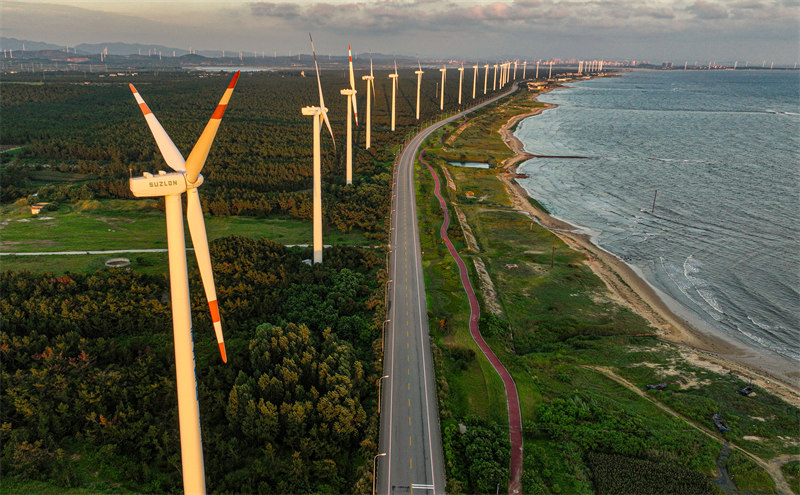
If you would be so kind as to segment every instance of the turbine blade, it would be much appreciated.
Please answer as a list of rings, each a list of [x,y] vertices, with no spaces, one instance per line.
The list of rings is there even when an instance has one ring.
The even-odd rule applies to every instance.
[[[373,64],[372,55],[370,58],[370,76],[373,77],[374,77],[373,70]]]
[[[189,155],[186,161],[187,180],[191,185],[195,182],[203,167],[227,106],[239,77],[240,73],[238,70],[233,77],[205,128]]]
[[[354,91],[356,91],[355,80],[353,66],[351,50],[351,46],[348,44],[349,64],[349,72],[351,88]],[[354,119],[357,126],[358,124],[358,116],[356,95],[353,95],[351,99],[354,113]]]
[[[320,110],[321,118],[325,123],[330,133],[334,146],[335,148],[335,140],[330,123],[327,116],[327,108],[325,107],[323,93],[320,79],[318,66],[314,47],[312,38],[310,32],[309,35],[315,65],[315,69],[318,85],[319,94],[320,100]]]
[[[160,152],[166,163],[169,167],[178,172],[185,172],[185,162],[182,155],[166,132],[163,128],[158,120],[149,108],[133,85],[128,84],[145,118],[152,135],[153,135]]]
[[[187,191],[187,221],[206,297],[208,302],[215,333],[219,349],[223,362],[227,362],[227,358],[224,343],[213,274],[205,225],[198,192],[196,188],[192,188]]]

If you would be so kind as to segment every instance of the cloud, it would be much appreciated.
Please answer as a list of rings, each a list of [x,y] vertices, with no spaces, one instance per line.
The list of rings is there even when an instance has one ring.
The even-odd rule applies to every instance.
[[[297,4],[289,3],[256,2],[250,5],[252,15],[274,17],[285,19],[294,19],[300,16],[301,11],[300,8]]]
[[[698,0],[692,5],[685,9],[689,12],[694,14],[696,18],[706,20],[723,19],[728,17],[728,11],[722,6],[702,0]]]
[[[672,9],[661,7],[663,8],[647,7],[642,7],[640,8],[636,8],[633,12],[638,15],[644,17],[650,17],[656,19],[674,19],[676,16]]]

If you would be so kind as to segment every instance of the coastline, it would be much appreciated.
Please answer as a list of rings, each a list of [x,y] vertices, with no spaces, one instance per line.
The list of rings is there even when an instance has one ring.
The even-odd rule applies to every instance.
[[[765,363],[764,356],[751,352],[722,338],[702,331],[685,318],[678,315],[650,284],[632,267],[611,253],[594,244],[588,235],[576,232],[580,228],[553,216],[530,204],[528,192],[514,180],[518,164],[536,156],[525,151],[522,143],[513,133],[512,129],[523,119],[537,115],[557,105],[546,104],[530,112],[512,117],[497,131],[514,155],[500,164],[507,172],[498,175],[498,179],[503,183],[510,200],[516,209],[527,214],[564,241],[571,248],[586,253],[586,265],[604,281],[615,301],[629,308],[646,319],[656,331],[658,338],[678,345],[684,358],[696,365],[718,371],[732,372],[745,376],[756,386],[779,396],[791,404],[800,407],[800,389],[797,385],[797,373],[782,368],[775,358],[772,363]]]

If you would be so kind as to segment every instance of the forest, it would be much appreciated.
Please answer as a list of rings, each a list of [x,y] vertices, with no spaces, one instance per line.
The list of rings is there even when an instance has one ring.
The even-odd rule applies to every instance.
[[[190,274],[196,357],[207,485],[210,492],[258,493],[365,492],[372,486],[368,459],[376,449],[378,420],[376,379],[380,374],[380,325],[384,315],[382,255],[372,250],[343,247],[327,249],[325,264],[309,266],[302,262],[311,252],[307,249],[289,249],[266,240],[229,237],[212,242],[211,248],[229,359],[227,364],[221,363],[197,271]],[[2,360],[2,461],[5,489],[16,480],[42,480],[63,488],[78,487],[95,491],[177,492],[182,489],[168,284],[166,277],[143,275],[123,270],[61,275],[4,272],[0,281],[0,356]]]
[[[326,249],[324,265],[306,266],[309,248],[287,248],[264,239],[225,237],[210,244],[229,362],[221,363],[197,271],[190,272],[193,323],[207,485],[210,492],[259,493],[365,493],[371,489],[371,458],[377,450],[378,428],[376,377],[380,376],[380,324],[384,318],[385,252],[344,246]],[[153,276],[122,269],[104,269],[91,274],[2,272],[0,283],[2,405],[2,491],[179,492],[181,483],[168,279],[166,274]],[[113,79],[78,73],[49,77],[43,85],[31,75],[3,75],[0,138],[5,152],[0,155],[0,202],[8,204],[47,202],[62,204],[91,199],[130,199],[128,175],[166,168],[127,85],[132,81],[186,157],[227,85],[230,74],[194,72],[143,72]],[[299,112],[302,106],[319,104],[315,80],[296,71],[243,73],[204,168],[203,209],[213,216],[310,217],[312,121]],[[345,71],[322,71],[322,82],[337,143],[322,135],[324,223],[343,232],[358,229],[379,241],[386,238],[394,151],[419,124],[413,117],[417,81],[411,70],[400,70],[396,133],[389,132],[390,81],[386,71],[376,71],[371,150],[363,150],[364,114],[355,130],[353,186],[344,185],[346,99],[337,92],[348,85]],[[438,116],[438,70],[422,84],[422,121]],[[445,108],[456,109],[458,80],[449,78]],[[366,109],[365,93],[359,78],[359,109]]]
[[[230,73],[176,72],[145,72],[132,76],[98,79],[98,75],[70,74],[40,84],[27,79],[32,75],[4,76],[0,143],[22,149],[0,155],[3,177],[0,199],[5,204],[37,193],[36,202],[99,198],[132,198],[127,183],[129,175],[166,168],[127,85],[133,82],[183,155],[187,156],[226,86]],[[304,219],[311,218],[311,179],[312,121],[301,114],[301,107],[318,104],[316,81],[309,70],[306,78],[299,71],[242,73],[204,169],[203,209],[213,215],[241,215],[263,217],[279,214]],[[346,188],[344,177],[345,160],[346,100],[338,90],[349,86],[346,71],[328,70],[320,74],[336,142],[334,146],[327,134],[322,137],[323,203],[325,222],[344,232],[357,228],[383,240],[388,216],[391,169],[395,148],[419,123],[415,118],[416,77],[410,68],[399,72],[396,132],[390,132],[391,82],[386,71],[376,71],[372,110],[372,147],[364,150],[366,95],[364,84],[357,73],[358,105],[361,110],[359,125],[354,127],[354,183]],[[421,123],[439,115],[438,70],[429,70],[436,75],[423,80],[421,96]],[[85,175],[87,180],[53,187],[36,182],[36,170],[44,168]],[[447,80],[445,110],[458,109],[458,77]],[[464,89],[464,104],[471,100],[471,91]]]

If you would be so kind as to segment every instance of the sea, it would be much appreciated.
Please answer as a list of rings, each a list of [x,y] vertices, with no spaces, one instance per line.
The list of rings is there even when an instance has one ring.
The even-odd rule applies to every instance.
[[[634,71],[575,83],[540,96],[538,100],[559,106],[520,122],[515,133],[529,153],[548,156],[525,161],[517,170],[530,176],[517,181],[555,216],[574,224],[591,235],[593,242],[623,260],[642,276],[671,308],[698,328],[762,356],[779,357],[778,364],[800,369],[800,72],[784,70],[677,71]]]

